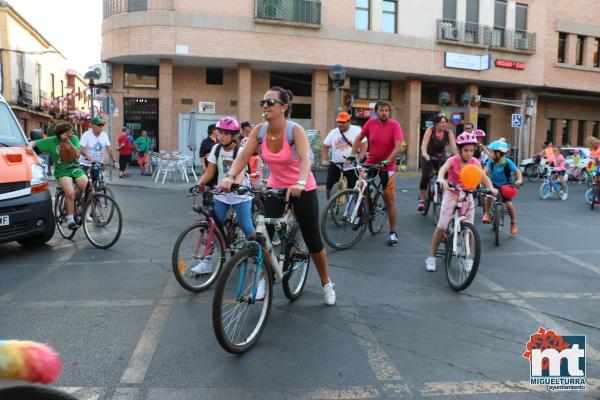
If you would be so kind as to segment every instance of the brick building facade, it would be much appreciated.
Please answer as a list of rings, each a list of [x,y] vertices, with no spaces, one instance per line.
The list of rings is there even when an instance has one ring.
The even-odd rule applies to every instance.
[[[182,115],[206,107],[214,116],[233,115],[242,120],[260,122],[259,99],[274,82],[292,87],[295,94],[295,117],[306,127],[326,132],[334,126],[336,96],[327,72],[333,64],[343,64],[349,77],[339,94],[340,109],[349,106],[357,125],[369,118],[373,104],[379,98],[390,99],[394,105],[393,116],[400,121],[407,137],[409,167],[418,167],[420,139],[433,112],[458,113],[462,119],[454,129],[461,130],[464,122],[471,122],[489,132],[488,140],[504,137],[514,143],[511,113],[523,114],[524,125],[517,132],[522,157],[539,150],[546,139],[578,145],[586,135],[600,135],[600,63],[598,58],[600,31],[600,4],[594,0],[569,1],[565,0],[433,0],[425,9],[421,0],[230,0],[226,2],[218,0],[104,0],[102,60],[113,65],[111,93],[120,111],[114,120],[114,131],[124,124],[139,129],[150,129],[156,135],[161,150],[183,150]]]

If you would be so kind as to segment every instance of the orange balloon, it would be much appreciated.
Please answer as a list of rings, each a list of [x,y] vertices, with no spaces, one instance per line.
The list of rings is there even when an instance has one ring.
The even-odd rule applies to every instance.
[[[481,168],[473,164],[469,164],[462,168],[460,174],[460,178],[465,188],[469,190],[475,189],[480,183],[482,178],[483,172]]]

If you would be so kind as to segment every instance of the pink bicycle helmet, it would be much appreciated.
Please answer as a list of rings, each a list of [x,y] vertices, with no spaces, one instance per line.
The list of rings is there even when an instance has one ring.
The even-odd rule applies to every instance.
[[[456,137],[456,144],[459,146],[469,144],[473,144],[478,145],[477,138],[474,133],[464,132],[462,133]]]
[[[219,121],[216,126],[216,128],[222,130],[235,132],[239,132],[240,131],[240,127],[238,122],[235,118],[229,117],[225,117]]]
[[[474,135],[478,138],[485,137],[486,135],[486,134],[483,130],[479,129],[478,129],[474,131]]]

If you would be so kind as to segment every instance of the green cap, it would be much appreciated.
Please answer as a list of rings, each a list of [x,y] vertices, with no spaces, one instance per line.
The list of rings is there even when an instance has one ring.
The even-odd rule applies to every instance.
[[[103,122],[102,118],[101,118],[96,117],[91,119],[91,124],[94,125],[104,125],[104,120]]]

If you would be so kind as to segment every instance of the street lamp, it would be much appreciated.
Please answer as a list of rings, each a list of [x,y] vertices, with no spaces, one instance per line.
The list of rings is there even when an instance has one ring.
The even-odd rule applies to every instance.
[[[94,118],[94,87],[96,83],[100,78],[98,74],[95,70],[89,70],[84,76],[84,80],[88,81],[89,87],[90,85],[91,97],[91,117]]]
[[[337,115],[339,111],[339,88],[343,85],[346,75],[346,70],[342,65],[336,64],[329,69],[329,76],[333,83],[335,90],[335,112],[333,117],[337,119]]]

